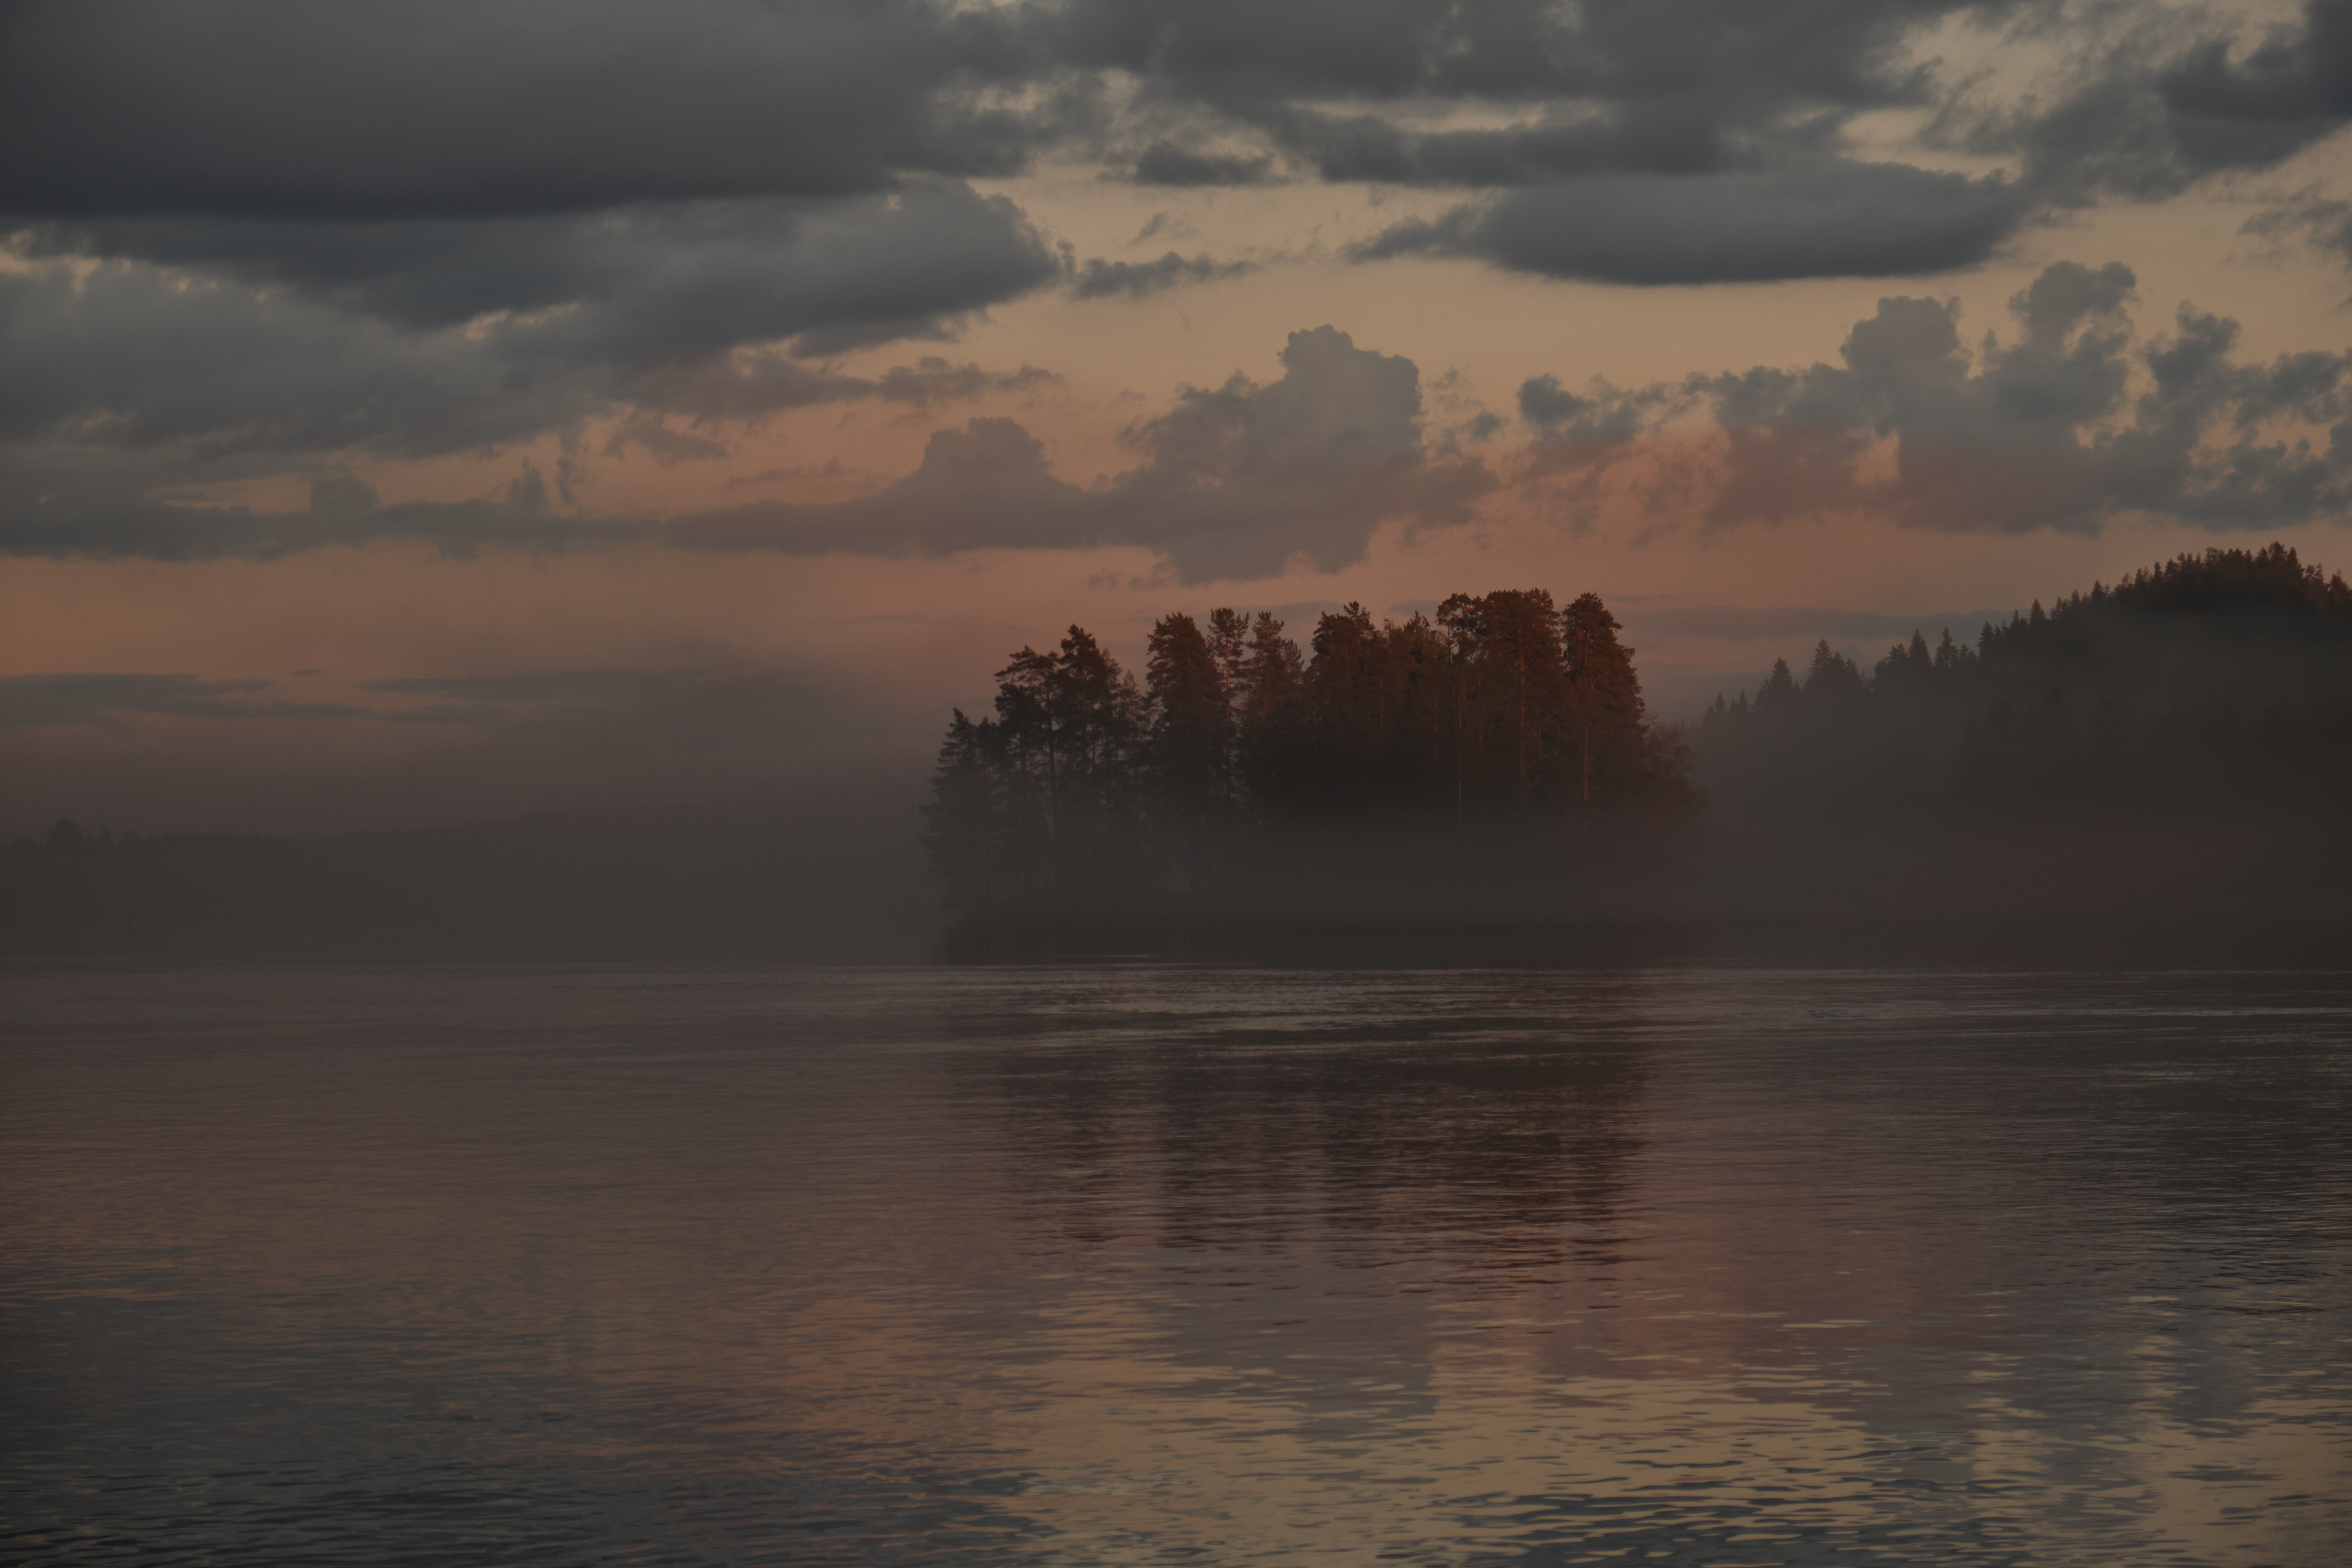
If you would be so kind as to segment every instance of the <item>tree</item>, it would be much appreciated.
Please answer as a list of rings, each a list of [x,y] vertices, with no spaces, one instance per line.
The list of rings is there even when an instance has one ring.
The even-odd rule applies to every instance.
[[[1576,728],[1578,776],[1575,800],[1579,812],[1647,805],[1655,770],[1674,765],[1669,759],[1653,754],[1640,683],[1633,661],[1633,650],[1618,640],[1619,624],[1597,595],[1580,595],[1561,615],[1566,668],[1575,700],[1572,721]]]
[[[1147,700],[1150,715],[1146,763],[1155,796],[1185,833],[1196,836],[1231,810],[1234,802],[1233,752],[1234,720],[1224,677],[1213,647],[1189,616],[1175,614],[1158,621],[1148,641]]]
[[[1293,776],[1300,750],[1296,723],[1304,684],[1304,660],[1297,645],[1284,635],[1284,623],[1263,610],[1255,617],[1238,663],[1238,680],[1234,689],[1240,769],[1251,807],[1261,815],[1279,807],[1297,784]]]
[[[942,884],[945,907],[959,920],[984,926],[1012,889],[1008,882],[1003,733],[994,720],[971,721],[959,709],[953,714],[933,773],[931,800],[922,808],[925,823],[921,841],[933,871]]]
[[[1532,588],[1448,597],[1436,617],[1379,622],[1360,603],[1318,617],[1309,661],[1271,613],[1164,616],[1150,629],[1142,690],[1091,635],[1076,626],[1049,652],[1024,647],[1000,672],[992,719],[954,714],[935,770],[923,840],[953,915],[968,928],[1018,923],[1035,940],[1099,913],[1133,915],[1172,890],[1162,873],[1174,868],[1184,886],[1223,881],[1217,860],[1232,836],[1370,819],[1403,823],[1615,815],[1646,819],[1692,803],[1688,752],[1675,733],[1648,726],[1631,656],[1601,599],[1586,594],[1560,611],[1548,591]]]

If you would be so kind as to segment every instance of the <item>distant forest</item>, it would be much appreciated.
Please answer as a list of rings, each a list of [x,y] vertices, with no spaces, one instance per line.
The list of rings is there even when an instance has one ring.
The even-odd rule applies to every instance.
[[[1601,598],[1586,593],[1561,608],[1540,588],[1449,597],[1435,615],[1379,624],[1359,605],[1320,616],[1304,650],[1270,615],[1169,616],[1154,626],[1139,685],[1080,626],[1046,653],[1024,647],[1001,672],[992,715],[954,714],[940,752],[922,838],[961,951],[1045,952],[1151,924],[1185,931],[1267,921],[1482,921],[1917,917],[1942,910],[1993,921],[2048,911],[2208,918],[2227,905],[2336,910],[2352,892],[2352,588],[2276,544],[2189,554],[1980,628],[1972,643],[1916,632],[1866,669],[1822,642],[1801,678],[1783,658],[1754,691],[1719,699],[1691,730],[1649,721],[1632,654]]]
[[[110,833],[66,822],[0,847],[0,944],[11,950],[459,957],[664,955],[913,958],[929,950],[944,893],[945,952],[968,957],[1157,952],[1439,963],[1744,952],[1810,962],[1836,953],[1943,962],[1992,931],[2003,960],[2043,961],[2063,931],[2128,931],[2116,953],[2143,962],[2151,931],[2195,962],[2273,962],[2293,948],[2339,962],[2352,931],[2352,588],[2275,545],[2182,556],[1960,637],[1927,626],[1866,667],[1823,644],[1682,727],[1652,721],[1620,626],[1599,597],[1521,589],[1446,599],[1434,615],[1381,623],[1358,605],[1319,617],[1302,647],[1270,614],[1169,615],[1152,628],[1139,678],[1080,628],[1005,664],[990,713],[953,715],[926,789],[919,769],[805,783],[730,808],[640,810],[315,838]]]
[[[1304,651],[1272,614],[1213,610],[1205,628],[1187,615],[1169,615],[1152,627],[1140,685],[1086,629],[1073,625],[1055,650],[1023,647],[999,673],[993,714],[975,720],[957,710],[940,751],[922,838],[953,919],[966,937],[1033,936],[1075,920],[1149,910],[1156,895],[1195,905],[1255,882],[1266,842],[1328,829],[1415,831],[1438,824],[1486,831],[1504,823],[1617,835],[1688,820],[1701,805],[1680,734],[1648,723],[1631,651],[1601,598],[1587,593],[1560,608],[1544,589],[1452,595],[1435,614],[1377,624],[1360,604],[1321,616]]]
[[[1933,647],[1917,631],[1865,671],[1821,643],[1801,680],[1783,659],[1753,695],[1714,703],[1694,737],[1702,772],[1724,810],[1740,818],[1917,818],[1936,812],[1997,817],[2235,816],[2343,807],[2352,778],[2352,587],[2275,545],[2186,555],[1981,629],[1972,646],[1945,634]]]

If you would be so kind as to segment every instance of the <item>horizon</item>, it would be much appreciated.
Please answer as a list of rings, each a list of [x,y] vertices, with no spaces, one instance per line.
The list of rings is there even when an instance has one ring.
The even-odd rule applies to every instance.
[[[1349,600],[1398,618],[1444,593],[1528,586],[1601,595],[1623,624],[1655,715],[1685,721],[1821,639],[1858,658],[1916,626],[1933,639],[2189,551],[2277,540],[2339,570],[2351,478],[2352,235],[2341,7],[1837,6],[1776,22],[1707,11],[1695,42],[1641,8],[1419,10],[1371,47],[1339,11],[1123,13],[1118,5],[763,8],[718,1],[665,17],[516,4],[385,21],[266,4],[130,26],[104,5],[13,9],[0,112],[0,836],[68,816],[152,830],[330,831],[715,800],[922,764],[950,709],[979,706],[1011,651],[1083,624],[1130,668],[1161,615],[1271,607],[1294,628]]]
[[[2336,1563],[2352,1532],[2352,0],[0,0],[0,1500],[27,1562],[883,1563]]]

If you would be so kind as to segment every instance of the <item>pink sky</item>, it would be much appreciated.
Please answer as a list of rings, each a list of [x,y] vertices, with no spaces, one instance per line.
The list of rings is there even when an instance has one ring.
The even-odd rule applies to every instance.
[[[287,5],[131,29],[100,5],[14,12],[1,77],[0,545],[0,833],[68,815],[139,828],[333,828],[633,801],[729,798],[804,775],[919,770],[950,705],[984,705],[1004,654],[1082,621],[1131,659],[1154,616],[1226,605],[1286,612],[1303,640],[1318,609],[1353,599],[1396,616],[1460,590],[1599,591],[1624,622],[1657,712],[1675,719],[1822,637],[1870,657],[1915,618],[1933,636],[2187,550],[2279,539],[2340,568],[2352,455],[2345,118],[2352,115],[2352,30],[2341,8],[1809,7],[1396,6],[1388,37],[1339,5],[754,6],[711,3],[667,13],[417,6],[397,30]]]

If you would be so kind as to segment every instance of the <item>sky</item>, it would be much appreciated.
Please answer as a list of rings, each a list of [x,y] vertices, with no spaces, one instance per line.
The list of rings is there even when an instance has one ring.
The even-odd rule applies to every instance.
[[[847,780],[919,777],[952,707],[984,709],[1007,655],[1085,624],[1132,666],[1160,616],[1271,608],[1299,636],[1345,601],[1400,618],[1458,591],[1599,592],[1623,623],[1656,716],[1681,721],[1822,638],[1867,660],[1917,626],[1933,638],[2189,550],[2282,541],[2343,569],[2352,485],[2352,0],[2254,5],[1913,0],[1114,0],[935,5],[906,0],[505,0],[375,5],[0,3],[0,835],[68,816],[132,829],[315,832],[637,804],[696,805]]]

